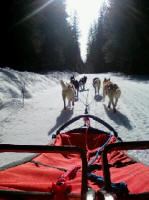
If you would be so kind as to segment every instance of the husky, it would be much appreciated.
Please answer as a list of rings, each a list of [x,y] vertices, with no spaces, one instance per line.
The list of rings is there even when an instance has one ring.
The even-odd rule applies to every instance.
[[[110,79],[106,79],[106,77],[103,82],[103,102],[105,99],[106,94],[109,98],[108,108],[112,107],[111,106],[112,103],[113,108],[113,112],[116,112],[116,108],[118,100],[121,94],[121,91],[118,85],[111,82]]]
[[[79,87],[79,81],[74,78],[74,74],[70,79],[70,83],[72,83],[74,85],[75,89],[75,95],[78,99]]]
[[[95,97],[97,92],[97,95],[99,95],[99,91],[100,89],[101,83],[100,79],[96,77],[96,78],[93,79],[93,86],[95,90]]]
[[[79,81],[79,85],[81,90],[85,90],[85,85],[87,81],[87,76],[82,77]]]
[[[62,96],[64,104],[64,110],[66,110],[66,99],[68,100],[68,106],[67,107],[71,107],[71,102],[73,107],[74,105],[75,91],[75,89],[73,85],[74,84],[68,83],[66,83],[62,80],[60,80],[60,83],[62,87]]]

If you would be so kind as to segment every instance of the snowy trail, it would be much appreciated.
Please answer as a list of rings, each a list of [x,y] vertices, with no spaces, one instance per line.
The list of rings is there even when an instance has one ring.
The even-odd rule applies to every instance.
[[[123,95],[122,101],[123,105],[122,108],[127,109],[126,112],[128,115],[127,117],[129,118],[131,125],[131,135],[129,131],[129,136],[124,139],[129,140],[148,140],[149,138],[149,128],[148,130],[149,124],[149,103],[147,94],[149,93],[149,88],[147,84],[145,83],[138,83],[140,82],[133,83],[135,82],[130,83],[130,81],[125,81],[124,85],[126,86],[124,87],[123,88],[123,92],[127,95]],[[134,137],[134,135],[136,131],[137,133],[135,136],[137,136],[138,137]]]
[[[0,143],[15,144],[37,144],[46,145],[51,138],[51,136],[60,126],[73,117],[84,114],[85,110],[85,103],[89,104],[89,114],[99,117],[109,123],[118,132],[120,137],[125,141],[138,140],[149,140],[149,88],[148,86],[149,80],[143,81],[145,80],[130,79],[124,76],[117,76],[113,74],[87,74],[88,77],[85,91],[79,92],[79,100],[75,104],[74,109],[65,111],[63,109],[63,103],[61,93],[61,87],[59,83],[59,79],[69,80],[71,74],[67,73],[67,74],[58,72],[47,76],[39,75],[33,75],[28,73],[22,74],[27,83],[26,89],[31,93],[31,98],[25,98],[24,107],[22,107],[22,100],[19,98],[16,104],[13,103],[6,106],[5,109],[1,108],[0,119],[1,126],[0,127]],[[94,89],[92,85],[92,81],[94,77],[99,77],[103,81],[105,77],[109,78],[120,86],[122,93],[117,106],[117,112],[115,113],[111,110],[107,109],[108,97],[106,97],[105,102],[102,102],[102,83],[101,85],[99,98],[95,100],[94,93]],[[4,153],[0,155],[0,166],[10,162],[24,157],[24,154],[20,155]],[[149,164],[149,153],[147,150],[144,154],[142,151],[134,154],[142,158],[142,160]],[[85,123],[79,121],[71,127],[81,126]],[[91,125],[95,127],[100,127],[97,123],[91,120]],[[78,79],[84,75],[80,75],[75,77]],[[16,71],[11,71],[12,74],[16,74]]]

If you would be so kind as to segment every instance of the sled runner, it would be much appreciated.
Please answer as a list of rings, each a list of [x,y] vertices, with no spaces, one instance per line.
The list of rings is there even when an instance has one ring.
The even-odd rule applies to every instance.
[[[20,163],[2,167],[0,171],[0,200],[16,199],[25,200],[41,200],[39,199],[46,200],[73,200],[77,199],[86,200],[101,200],[106,199],[121,200],[125,199],[142,200],[149,199],[149,167],[129,157],[126,150],[133,149],[149,149],[149,141],[133,142],[123,142],[114,128],[104,121],[99,118],[92,115],[80,115],[67,122],[61,127],[57,131],[53,136],[53,140],[52,144],[45,145],[14,145],[0,144],[0,152],[25,152],[38,153],[33,157]],[[84,126],[69,130],[70,131],[63,131],[70,125],[83,118],[84,121]],[[91,121],[94,121],[103,126],[103,129],[95,128],[91,127]]]

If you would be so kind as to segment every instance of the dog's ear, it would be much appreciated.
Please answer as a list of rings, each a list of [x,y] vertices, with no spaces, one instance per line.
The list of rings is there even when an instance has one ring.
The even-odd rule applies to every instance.
[[[104,81],[106,81],[106,78],[104,78]]]
[[[110,78],[107,80],[110,81]]]

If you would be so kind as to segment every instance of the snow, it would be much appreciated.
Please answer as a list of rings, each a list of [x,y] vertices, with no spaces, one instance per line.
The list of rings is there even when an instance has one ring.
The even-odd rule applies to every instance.
[[[111,125],[119,134],[123,141],[140,141],[149,140],[149,89],[148,85],[149,81],[149,77],[145,76],[127,76],[120,74],[109,73],[97,74],[85,74],[88,78],[85,91],[79,92],[79,100],[75,102],[74,109],[63,111],[63,103],[61,93],[61,87],[58,80],[62,79],[68,82],[72,73],[68,71],[64,72],[51,72],[45,75],[28,72],[20,72],[7,68],[0,68],[0,143],[5,144],[46,145],[51,139],[51,135],[56,132],[57,129],[67,121],[72,118],[81,114],[84,114],[86,104],[89,104],[89,114],[99,117]],[[112,110],[107,109],[108,99],[107,96],[105,102],[102,102],[102,84],[100,90],[100,95],[97,100],[94,96],[94,90],[92,84],[93,77],[99,77],[102,82],[104,78],[110,78],[113,82],[118,84],[122,93],[117,106],[117,112],[113,114]],[[0,153],[0,166],[4,165],[28,156],[28,154],[10,153]],[[146,164],[149,164],[149,150],[143,151],[133,151],[132,154],[136,156]],[[83,126],[83,121],[78,121],[71,127]],[[84,74],[81,74],[75,73],[75,77],[79,80]],[[100,127],[96,122],[91,120],[91,125],[95,127]]]

